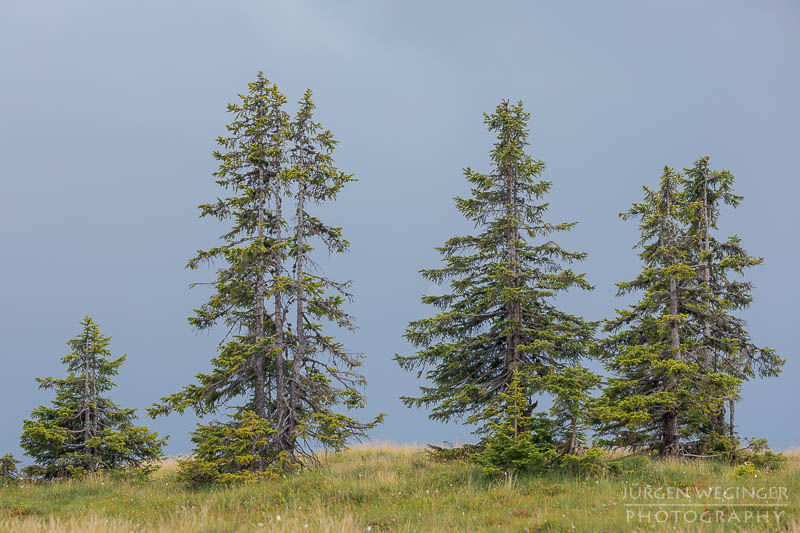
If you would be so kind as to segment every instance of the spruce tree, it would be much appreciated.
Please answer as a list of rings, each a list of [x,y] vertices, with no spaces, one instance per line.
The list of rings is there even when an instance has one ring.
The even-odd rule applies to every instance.
[[[319,241],[328,253],[343,253],[350,247],[343,237],[341,228],[328,225],[308,211],[309,207],[336,199],[339,192],[354,177],[337,169],[332,154],[337,142],[330,131],[313,119],[314,104],[308,89],[298,103],[299,109],[290,128],[292,166],[288,178],[295,203],[294,236],[291,244],[294,260],[293,294],[295,307],[295,334],[289,381],[288,427],[293,439],[316,441],[335,449],[341,448],[347,439],[354,436],[364,436],[365,432],[383,419],[383,414],[366,424],[335,410],[338,405],[349,409],[363,407],[366,399],[359,391],[367,383],[356,370],[362,364],[361,357],[346,350],[342,344],[325,331],[325,323],[351,331],[355,329],[352,318],[341,306],[351,298],[349,282],[339,282],[325,277],[311,258],[312,240]]]
[[[721,403],[737,395],[739,379],[717,372],[709,371],[693,356],[702,353],[703,347],[693,329],[690,313],[700,282],[691,252],[692,239],[687,222],[690,208],[682,191],[684,178],[666,166],[658,189],[645,188],[645,199],[620,216],[640,220],[641,238],[637,244],[644,269],[633,281],[617,283],[619,296],[643,290],[644,296],[629,308],[617,311],[618,316],[606,323],[605,329],[612,335],[603,342],[607,367],[612,375],[596,404],[595,414],[600,422],[599,433],[609,438],[607,443],[635,448],[650,448],[665,456],[675,456],[684,452],[682,441],[697,437],[702,421],[718,410]]]
[[[588,426],[592,423],[588,412],[594,399],[591,394],[600,384],[601,378],[589,370],[581,366],[564,368],[561,372],[549,374],[543,381],[542,388],[550,393],[553,397],[553,404],[550,410],[552,421],[552,433],[560,448],[566,454],[575,455],[579,447],[586,444]]]
[[[708,156],[697,160],[692,168],[685,168],[684,199],[687,204],[687,216],[690,239],[690,255],[695,266],[698,284],[691,302],[687,306],[688,321],[698,339],[697,362],[708,372],[720,372],[744,380],[778,375],[784,362],[772,349],[757,347],[753,342],[744,321],[732,313],[748,308],[752,301],[752,284],[743,279],[745,269],[762,264],[764,258],[748,256],[736,235],[720,241],[716,236],[722,206],[737,207],[743,198],[733,193],[734,176],[728,170],[710,170]],[[707,441],[725,433],[734,436],[733,404],[736,398],[730,398],[729,403],[729,418],[726,423],[724,404],[704,424],[707,434],[702,440]]]
[[[55,390],[56,397],[50,406],[40,406],[33,410],[30,419],[24,421],[21,446],[37,464],[30,472],[48,478],[78,475],[99,470],[141,466],[161,458],[165,439],[161,439],[145,427],[135,426],[135,409],[122,409],[103,394],[114,388],[113,378],[125,360],[125,356],[114,359],[108,348],[110,338],[101,334],[97,325],[87,316],[81,322],[82,332],[68,343],[72,351],[61,359],[67,367],[67,376],[63,378],[37,378],[40,389]]]
[[[212,372],[197,374],[198,383],[185,386],[181,392],[164,397],[148,411],[152,417],[193,409],[198,416],[213,414],[233,400],[244,401],[237,409],[243,413],[252,412],[260,419],[269,419],[272,426],[271,446],[258,448],[263,452],[253,464],[255,470],[264,470],[288,452],[290,440],[287,430],[286,315],[291,282],[285,263],[288,255],[288,246],[284,231],[286,225],[281,202],[286,185],[287,137],[289,117],[283,108],[287,98],[259,72],[256,81],[249,83],[247,93],[239,95],[240,101],[226,106],[233,119],[227,127],[228,135],[217,138],[220,149],[212,153],[220,165],[214,175],[217,183],[231,195],[200,206],[200,218],[213,217],[229,225],[218,246],[198,252],[187,264],[188,269],[197,269],[202,264],[217,264],[216,280],[210,284],[213,294],[189,319],[190,324],[201,331],[221,324],[226,332],[212,361]],[[230,420],[230,425],[250,417],[243,416]]]
[[[313,442],[340,449],[348,438],[361,435],[378,421],[363,424],[334,410],[340,406],[361,407],[365,401],[358,389],[365,381],[354,370],[361,362],[322,330],[321,318],[349,328],[351,319],[340,309],[347,285],[305,272],[311,249],[307,239],[319,236],[330,251],[343,251],[347,246],[339,228],[329,227],[306,212],[306,204],[333,198],[351,177],[336,170],[330,153],[335,145],[332,135],[313,121],[310,91],[305,95],[295,122],[283,109],[286,97],[260,73],[240,102],[227,106],[235,120],[227,127],[230,135],[217,139],[222,149],[213,153],[220,164],[215,176],[219,185],[231,192],[229,197],[201,206],[201,217],[212,216],[233,226],[221,237],[222,245],[198,253],[187,266],[194,269],[204,262],[221,263],[210,299],[189,320],[199,330],[223,324],[227,330],[210,374],[197,374],[199,382],[163,399],[148,412],[154,416],[193,409],[199,415],[213,414],[234,399],[244,400],[228,422],[200,425],[193,440],[198,444],[197,460],[207,464],[186,465],[186,469],[222,480],[244,479],[248,470],[262,471],[291,468],[314,460]],[[250,435],[251,442],[232,442],[211,450],[203,437],[218,439],[221,434],[235,440]],[[286,201],[295,199],[294,226],[287,217]],[[255,458],[242,460],[235,451],[249,448]],[[292,327],[289,311],[293,302],[296,307],[296,327]]]
[[[552,240],[552,234],[572,229],[576,222],[549,224],[544,217],[549,205],[543,199],[551,187],[551,182],[540,179],[546,164],[527,155],[529,114],[524,111],[522,103],[512,104],[504,99],[492,114],[484,114],[484,122],[498,137],[490,154],[492,169],[487,175],[466,167],[464,174],[471,185],[472,197],[455,199],[458,210],[475,225],[478,234],[452,238],[438,249],[445,266],[421,271],[424,278],[441,285],[449,284],[449,291],[440,296],[423,296],[422,301],[441,310],[435,317],[410,322],[405,337],[420,350],[414,356],[395,356],[402,369],[417,370],[418,378],[424,376],[433,383],[422,387],[420,396],[402,398],[406,406],[431,407],[431,419],[447,421],[464,417],[481,434],[492,430],[487,421],[502,403],[502,397],[516,375],[524,392],[526,416],[530,416],[537,403],[534,396],[548,393],[546,377],[576,366],[591,349],[594,325],[559,309],[554,301],[557,294],[570,288],[591,289],[583,274],[577,274],[564,265],[585,259],[586,253],[567,251]]]
[[[515,371],[509,385],[497,395],[499,401],[496,406],[489,407],[485,411],[489,431],[483,447],[475,456],[475,462],[483,467],[484,472],[490,475],[497,475],[501,473],[533,471],[551,466],[556,462],[557,451],[553,444],[550,422],[540,414],[532,417],[529,408],[529,398],[528,387],[524,384],[520,374]]]

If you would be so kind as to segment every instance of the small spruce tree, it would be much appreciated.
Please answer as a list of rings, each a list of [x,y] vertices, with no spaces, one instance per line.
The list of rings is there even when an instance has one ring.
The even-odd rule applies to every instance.
[[[270,419],[259,417],[251,410],[242,410],[226,416],[230,419],[227,423],[214,422],[207,424],[199,424],[191,439],[195,446],[192,459],[180,461],[179,475],[192,483],[228,483],[254,481],[268,477],[275,477],[294,468],[291,455],[286,451],[276,451],[275,443],[276,430]],[[264,463],[269,458],[269,468],[259,467],[260,463]]]
[[[489,432],[484,441],[484,447],[475,457],[475,462],[482,466],[485,473],[492,475],[525,472],[548,468],[554,464],[558,452],[553,440],[550,421],[540,413],[534,416],[530,414],[527,388],[520,373],[515,372],[510,383],[498,396],[499,402],[485,410]]]
[[[0,481],[4,482],[8,482],[16,480],[18,475],[17,466],[20,462],[11,453],[7,453],[0,457]]]
[[[590,393],[600,385],[601,377],[583,367],[567,367],[556,373],[551,373],[545,376],[541,388],[549,392],[553,398],[553,404],[550,410],[553,426],[552,430],[553,436],[562,452],[571,455],[576,455],[579,446],[586,445],[586,432],[591,423],[590,406],[594,400]]]
[[[68,343],[72,351],[61,360],[67,366],[67,376],[61,379],[51,378],[37,378],[40,389],[55,390],[56,397],[50,406],[41,406],[34,409],[30,419],[24,421],[20,447],[37,463],[30,471],[38,476],[49,478],[78,475],[103,469],[144,466],[162,458],[162,449],[166,440],[144,427],[134,425],[136,409],[122,409],[103,394],[114,388],[113,378],[125,360],[125,356],[114,359],[108,348],[110,338],[101,334],[97,325],[87,316],[81,322],[82,332]]]

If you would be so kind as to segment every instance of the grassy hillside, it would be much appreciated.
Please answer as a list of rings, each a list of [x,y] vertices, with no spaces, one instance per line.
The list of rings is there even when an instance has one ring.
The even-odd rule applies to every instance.
[[[239,486],[192,489],[175,478],[176,462],[169,461],[148,481],[123,480],[97,476],[88,480],[59,482],[48,485],[23,484],[0,487],[0,531],[21,532],[63,531],[68,532],[217,532],[304,531],[342,532],[385,531],[418,532],[505,531],[566,531],[589,532],[654,531],[752,531],[771,530],[800,532],[800,452],[789,452],[790,461],[782,471],[738,474],[731,467],[717,463],[631,462],[623,474],[591,477],[552,475],[488,481],[476,467],[460,462],[436,464],[418,447],[369,444],[326,459],[324,467],[271,482]],[[709,523],[689,520],[692,514],[658,524],[655,515],[657,506],[626,507],[624,496],[649,485],[653,489],[670,486],[695,491],[719,487],[784,487],[783,498],[761,500],[740,494],[727,501],[738,505],[725,507],[709,498],[664,500],[640,499],[635,502],[692,502],[687,506],[661,506],[662,510],[696,511],[714,519]],[[651,511],[650,523],[627,514]],[[762,513],[760,525],[755,514],[746,517],[745,512]],[[773,512],[784,512],[777,524]],[[766,507],[778,501],[783,507]],[[754,502],[762,504],[753,508],[745,504]]]

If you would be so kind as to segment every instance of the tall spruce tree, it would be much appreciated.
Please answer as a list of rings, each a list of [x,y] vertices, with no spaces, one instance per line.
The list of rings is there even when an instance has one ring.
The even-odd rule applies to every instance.
[[[30,419],[24,421],[21,446],[37,465],[29,471],[46,478],[70,476],[99,470],[127,467],[138,467],[161,458],[165,440],[145,427],[135,426],[135,409],[122,409],[103,394],[114,388],[113,378],[125,360],[125,356],[113,359],[108,347],[111,338],[101,334],[97,325],[87,316],[81,322],[82,332],[68,343],[72,351],[61,359],[67,367],[67,376],[63,378],[36,378],[40,389],[55,390],[56,396],[51,406],[40,406],[33,410]]]
[[[403,398],[405,405],[432,407],[431,418],[444,421],[465,417],[467,422],[477,425],[476,432],[480,434],[490,430],[486,422],[503,402],[503,396],[515,376],[523,390],[528,417],[537,404],[532,397],[549,392],[546,377],[577,365],[591,348],[594,325],[557,308],[554,301],[556,295],[571,288],[593,289],[582,274],[577,274],[563,265],[585,259],[586,253],[566,251],[550,238],[553,233],[570,230],[576,223],[549,223],[543,219],[549,204],[543,201],[552,183],[540,179],[546,165],[527,154],[529,114],[524,111],[522,103],[512,104],[504,99],[492,114],[484,114],[484,122],[498,137],[490,154],[492,169],[487,175],[467,168],[463,172],[473,189],[471,198],[455,198],[458,210],[480,230],[479,234],[449,239],[439,250],[445,265],[441,268],[421,270],[423,277],[438,284],[449,283],[449,291],[442,296],[423,296],[422,301],[441,310],[439,315],[409,323],[405,337],[420,350],[413,356],[395,356],[401,367],[427,377],[433,384],[421,387],[420,396]]]
[[[312,239],[320,242],[328,253],[343,253],[349,248],[349,243],[343,238],[341,228],[327,225],[319,218],[307,212],[310,206],[337,199],[338,192],[354,177],[337,169],[332,154],[337,142],[330,131],[313,119],[314,104],[308,89],[298,103],[299,109],[290,128],[292,166],[288,175],[295,202],[294,236],[291,245],[294,257],[293,290],[295,309],[294,349],[289,374],[288,428],[296,442],[306,440],[315,441],[336,449],[341,448],[349,437],[361,436],[383,419],[383,414],[365,423],[335,410],[338,405],[348,409],[364,407],[365,398],[359,391],[366,383],[363,376],[355,371],[362,364],[361,357],[345,350],[343,344],[325,332],[325,323],[351,331],[355,329],[352,318],[341,306],[351,298],[349,282],[338,282],[322,275],[319,266],[311,261]]]
[[[223,324],[227,330],[210,374],[197,374],[199,383],[186,386],[181,392],[165,397],[148,412],[154,416],[193,409],[199,415],[213,414],[236,398],[245,400],[230,421],[199,426],[194,439],[198,444],[198,464],[188,467],[205,479],[231,480],[250,471],[292,467],[303,463],[303,456],[313,458],[310,442],[316,441],[340,449],[348,437],[360,435],[375,423],[361,424],[334,411],[334,406],[358,407],[365,401],[358,389],[364,379],[351,370],[360,363],[329,336],[309,317],[324,317],[347,327],[350,318],[340,310],[342,296],[325,296],[326,292],[347,287],[321,277],[308,275],[303,268],[311,248],[305,239],[320,235],[333,252],[347,248],[338,228],[330,228],[305,212],[305,203],[331,198],[351,178],[335,169],[330,152],[336,144],[329,132],[318,132],[310,114],[313,106],[308,92],[294,123],[283,109],[286,97],[260,73],[240,102],[227,106],[235,120],[227,127],[230,135],[217,139],[223,149],[213,152],[220,164],[215,176],[219,185],[230,191],[231,196],[200,206],[201,215],[232,222],[232,228],[221,237],[223,245],[201,252],[187,263],[193,269],[206,262],[224,263],[217,273],[213,294],[189,321],[200,330]],[[295,232],[287,221],[285,203],[296,190]],[[288,314],[293,301],[297,306],[298,329],[294,332]],[[326,364],[310,355],[322,350],[332,357]],[[206,436],[226,443],[216,449],[205,444]],[[252,445],[236,441],[248,435],[253,439]],[[249,448],[252,453],[243,459],[240,450]],[[289,270],[290,258],[295,257],[294,273]]]
[[[220,167],[214,174],[217,184],[230,192],[230,196],[200,206],[200,217],[212,217],[231,225],[221,237],[221,244],[208,250],[200,250],[186,265],[193,270],[206,263],[221,264],[212,283],[213,294],[189,319],[190,324],[201,331],[222,324],[226,332],[216,357],[212,359],[212,372],[197,374],[198,383],[186,386],[182,391],[165,397],[148,411],[152,417],[192,409],[199,415],[213,414],[232,400],[243,399],[239,411],[252,411],[258,419],[271,419],[271,446],[258,448],[263,452],[252,461],[254,467],[263,470],[288,449],[290,440],[287,431],[287,383],[285,353],[286,340],[285,320],[291,281],[285,263],[288,253],[288,245],[283,231],[286,225],[281,202],[286,185],[285,174],[289,117],[283,109],[287,98],[261,72],[238,102],[229,104],[227,109],[234,119],[227,127],[228,135],[217,139],[221,149],[212,152]],[[231,423],[252,418],[244,416],[232,419]]]
[[[708,157],[702,157],[695,162],[693,167],[685,169],[684,199],[687,204],[688,231],[691,239],[689,252],[695,266],[698,282],[692,301],[687,304],[688,321],[698,339],[698,355],[695,359],[706,371],[714,373],[720,372],[745,380],[778,375],[784,362],[772,349],[757,347],[752,341],[744,321],[732,313],[748,308],[752,301],[752,283],[743,280],[744,270],[763,263],[763,258],[749,256],[743,248],[737,235],[720,241],[715,237],[722,206],[737,207],[743,198],[733,192],[734,176],[728,170],[710,170]],[[729,402],[729,417],[726,422],[724,404],[705,423],[705,442],[715,435],[727,434],[734,436],[734,397]]]
[[[690,313],[701,283],[691,250],[693,241],[687,221],[691,211],[682,190],[684,178],[666,166],[658,189],[645,188],[645,199],[620,216],[640,220],[641,240],[636,244],[641,250],[639,255],[644,265],[641,272],[633,281],[617,283],[619,296],[644,290],[643,298],[627,309],[619,310],[616,319],[607,321],[605,329],[612,334],[604,343],[607,368],[613,374],[597,403],[595,413],[601,423],[598,428],[601,435],[610,436],[606,443],[657,450],[663,456],[676,456],[684,451],[682,441],[697,437],[703,422],[738,392],[738,378],[707,370],[701,361],[704,348],[692,326]]]

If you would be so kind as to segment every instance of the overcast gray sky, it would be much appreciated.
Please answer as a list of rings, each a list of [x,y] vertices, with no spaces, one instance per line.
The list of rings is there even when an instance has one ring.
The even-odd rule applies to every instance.
[[[465,441],[468,428],[429,422],[422,413],[402,407],[397,396],[415,392],[419,381],[398,369],[391,356],[410,351],[402,336],[407,322],[431,313],[418,300],[429,288],[417,270],[437,265],[436,245],[468,228],[455,209],[451,197],[468,192],[460,168],[486,169],[491,140],[480,113],[492,110],[501,98],[522,99],[532,115],[532,154],[548,163],[547,178],[553,182],[551,219],[580,222],[562,244],[589,252],[584,268],[597,291],[567,295],[561,305],[594,320],[609,316],[625,302],[614,298],[614,283],[634,276],[640,266],[633,250],[637,227],[616,215],[641,197],[641,185],[656,183],[664,164],[683,169],[701,155],[710,155],[713,167],[733,170],[745,202],[722,219],[722,234],[738,233],[750,252],[767,260],[749,276],[757,285],[754,307],[745,314],[756,342],[777,349],[788,361],[781,378],[747,384],[737,414],[743,435],[766,436],[777,449],[800,444],[800,366],[797,354],[798,179],[796,157],[800,139],[800,3],[788,1],[560,2],[298,2],[42,1],[5,2],[0,28],[0,360],[3,376],[0,392],[0,452],[16,452],[22,419],[51,395],[36,389],[34,376],[63,375],[60,361],[84,314],[91,314],[112,339],[113,353],[128,353],[114,398],[122,405],[142,409],[207,370],[219,336],[194,333],[185,320],[205,295],[187,284],[210,279],[211,271],[184,271],[185,262],[197,248],[212,247],[221,229],[215,222],[197,220],[196,206],[221,194],[212,180],[214,140],[228,121],[224,107],[262,69],[295,103],[306,87],[313,88],[319,117],[341,142],[336,161],[358,178],[325,213],[330,222],[342,225],[353,250],[324,262],[332,277],[355,280],[353,311],[362,329],[346,337],[347,347],[367,354],[369,413],[386,412],[390,415],[373,437],[403,442]],[[168,454],[189,452],[194,418],[173,416],[143,423],[172,436]]]

